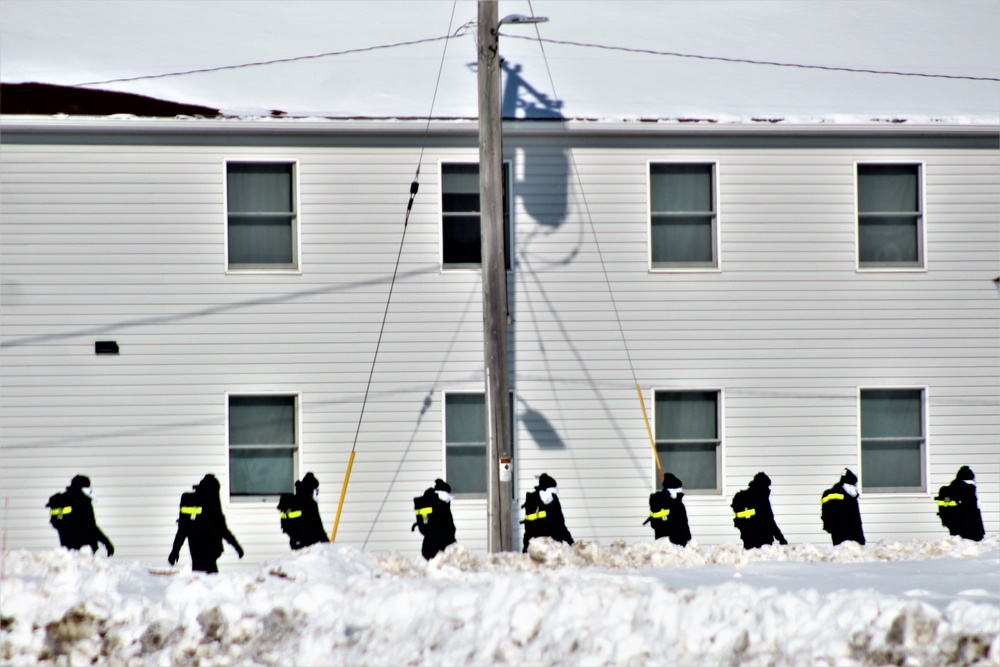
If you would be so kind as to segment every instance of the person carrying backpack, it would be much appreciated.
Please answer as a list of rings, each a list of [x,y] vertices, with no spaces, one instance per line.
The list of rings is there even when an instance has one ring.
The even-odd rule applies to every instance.
[[[525,502],[522,506],[525,510],[523,542],[523,553],[527,552],[529,542],[536,537],[549,537],[557,541],[572,545],[574,541],[566,525],[558,495],[559,490],[555,479],[543,472],[539,477],[539,481],[534,490],[527,493]]]
[[[954,480],[941,488],[937,497],[938,513],[943,525],[948,528],[951,535],[975,541],[982,541],[986,535],[977,499],[975,475],[969,466],[962,466],[958,471]]]
[[[674,544],[684,546],[690,541],[691,537],[686,509],[682,501],[684,495],[681,481],[671,473],[665,472],[663,478],[662,487],[660,491],[650,494],[649,501],[650,515],[643,523],[649,523],[654,531],[654,539],[667,538]]]
[[[770,503],[770,479],[764,472],[758,472],[754,477],[746,489],[738,491],[734,496],[731,506],[734,512],[734,525],[739,529],[744,548],[748,550],[773,543],[776,538],[781,545],[788,545],[776,523]]]
[[[295,494],[283,493],[279,498],[278,508],[281,528],[289,537],[290,545],[293,550],[301,549],[317,543],[329,542],[320,514],[318,506],[319,482],[312,472],[308,472],[301,481],[295,481]]]
[[[187,540],[192,561],[192,570],[210,573],[218,573],[217,560],[223,552],[223,539],[236,550],[239,558],[243,559],[244,551],[228,528],[221,506],[219,481],[213,475],[207,474],[191,492],[184,493],[181,497],[177,531],[168,560],[169,565],[175,565],[178,560],[181,546]]]
[[[846,541],[853,541],[861,545],[866,544],[864,536],[858,498],[859,494],[857,486],[858,479],[853,472],[845,468],[838,483],[825,491],[821,496],[821,516],[824,530],[830,534],[834,547]]]
[[[114,548],[110,540],[97,525],[93,505],[93,493],[89,477],[76,475],[66,490],[52,495],[46,505],[50,510],[50,523],[57,531],[61,546],[73,550],[80,550],[85,546],[89,546],[95,555],[99,544],[104,544],[109,557],[114,554]]]
[[[418,529],[423,536],[421,552],[425,559],[429,560],[452,544],[456,542],[456,530],[451,510],[451,502],[453,498],[450,485],[440,478],[435,480],[434,487],[426,489],[423,495],[414,498],[414,508],[416,520],[410,530]]]

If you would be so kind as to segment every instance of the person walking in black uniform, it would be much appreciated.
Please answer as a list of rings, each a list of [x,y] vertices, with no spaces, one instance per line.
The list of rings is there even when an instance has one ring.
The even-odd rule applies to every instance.
[[[80,550],[85,546],[89,546],[96,555],[99,543],[104,545],[110,558],[114,553],[114,548],[110,540],[97,525],[92,501],[93,495],[90,478],[82,475],[76,475],[64,492],[56,493],[50,497],[47,505],[50,509],[50,523],[57,531],[61,546],[73,550]]]
[[[534,490],[527,493],[525,502],[522,506],[525,510],[523,542],[523,553],[527,552],[529,542],[536,537],[549,537],[557,541],[572,545],[574,541],[566,525],[558,495],[559,490],[556,481],[546,473],[542,473]]]
[[[295,482],[295,491],[294,498],[289,502],[282,498],[285,508],[279,503],[279,510],[282,514],[282,524],[283,528],[290,538],[290,547],[295,550],[301,549],[317,543],[328,543],[329,539],[323,525],[318,506],[319,482],[312,472],[308,472],[301,481]]]
[[[821,516],[824,530],[830,534],[834,547],[846,541],[853,541],[861,545],[866,544],[864,536],[858,498],[857,477],[853,472],[845,468],[838,483],[824,492],[821,497]]]
[[[450,506],[452,500],[451,487],[443,480],[439,478],[435,482],[434,487],[426,489],[423,495],[414,498],[416,521],[411,528],[411,532],[418,527],[423,537],[421,552],[425,559],[429,560],[452,544],[456,542],[456,530]]]
[[[671,473],[666,472],[663,477],[662,490],[649,495],[649,502],[650,514],[644,523],[650,523],[654,531],[655,540],[666,537],[674,544],[684,546],[690,541],[691,537],[686,509],[682,501],[684,495],[681,481]]]
[[[748,550],[773,543],[775,539],[782,545],[788,544],[776,523],[770,503],[770,479],[764,472],[758,472],[746,488],[735,493],[731,506],[734,512],[734,525],[739,529],[744,548]]]
[[[181,497],[177,532],[167,561],[172,566],[178,561],[180,549],[186,539],[188,542],[193,570],[209,573],[218,573],[217,560],[223,552],[223,540],[227,541],[236,551],[240,559],[244,556],[244,551],[228,528],[225,517],[222,511],[220,496],[220,485],[214,475],[208,474],[194,487],[193,491],[184,493]]]
[[[977,498],[975,476],[972,470],[967,466],[962,466],[951,483],[942,487],[937,498],[938,513],[943,525],[948,528],[951,535],[975,541],[981,541],[986,535]]]

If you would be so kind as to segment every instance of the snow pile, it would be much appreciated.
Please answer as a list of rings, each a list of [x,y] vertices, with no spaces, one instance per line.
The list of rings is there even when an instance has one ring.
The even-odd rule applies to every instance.
[[[589,542],[570,548],[545,540],[534,542],[530,555],[475,556],[457,544],[430,563],[397,554],[374,555],[347,548],[321,544],[252,571],[207,575],[168,571],[151,572],[145,565],[63,551],[9,553],[0,592],[0,661],[16,666],[42,663],[160,665],[468,664],[625,665],[662,664],[1000,664],[1000,606],[996,603],[954,598],[943,610],[922,602],[857,588],[822,594],[812,589],[783,592],[738,581],[704,586],[709,574],[732,566],[700,564],[733,557],[729,548],[682,549],[666,544],[601,547]],[[782,547],[760,550],[747,557],[809,572],[816,560],[845,559],[865,569],[864,559],[910,559],[933,553],[947,557],[920,563],[944,573],[964,564],[994,568],[998,539],[982,545],[952,541],[846,549]],[[686,587],[667,585],[664,568],[641,568],[643,563],[681,565]]]

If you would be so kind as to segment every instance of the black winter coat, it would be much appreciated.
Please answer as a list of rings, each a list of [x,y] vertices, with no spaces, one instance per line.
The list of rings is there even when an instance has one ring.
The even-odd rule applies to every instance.
[[[423,495],[414,499],[415,509],[417,520],[412,529],[418,527],[423,537],[421,552],[424,558],[429,561],[450,545],[456,542],[456,530],[450,506],[450,502],[441,498],[434,488],[428,488]]]
[[[776,523],[769,499],[770,491],[769,487],[755,487],[752,483],[749,488],[737,492],[734,497],[731,506],[734,512],[734,524],[739,530],[745,549],[753,549],[764,545],[773,544],[776,538],[780,544],[788,544]]]
[[[969,540],[980,541],[985,538],[985,531],[978,503],[975,483],[955,478],[949,485],[942,487],[938,498],[939,512],[942,522],[949,530],[951,535],[957,535]]]
[[[218,572],[216,560],[223,554],[223,540],[229,543],[241,558],[244,552],[229,528],[222,510],[219,497],[218,482],[213,479],[214,484],[206,484],[204,480],[191,492],[182,494],[181,499],[177,530],[168,562],[174,564],[178,560],[180,548],[187,540],[191,557],[193,570],[213,573]]]
[[[678,493],[676,498],[671,496],[669,490],[665,489],[649,495],[650,517],[646,520],[654,530],[655,539],[666,537],[674,544],[684,546],[690,541],[691,536],[686,509],[682,501],[684,493]]]
[[[866,544],[864,536],[858,498],[846,491],[842,482],[838,483],[822,493],[821,500],[821,516],[824,530],[830,533],[833,545],[838,545],[846,541],[854,541],[861,545]]]
[[[525,510],[523,541],[523,553],[527,552],[529,542],[536,537],[548,537],[557,541],[572,545],[574,541],[567,527],[559,499],[557,494],[552,494],[550,503],[546,504],[542,500],[538,489],[527,493],[525,502],[522,506]]]
[[[97,525],[92,500],[81,489],[70,486],[64,492],[53,495],[49,501],[51,518],[50,523],[56,528],[61,546],[77,551],[88,545],[95,554],[100,543],[105,545],[110,555],[114,550],[110,541]]]

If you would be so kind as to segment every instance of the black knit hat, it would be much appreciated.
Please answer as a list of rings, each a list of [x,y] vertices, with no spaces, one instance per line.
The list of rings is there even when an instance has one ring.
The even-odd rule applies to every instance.
[[[972,470],[967,466],[962,466],[958,471],[956,475],[956,479],[965,481],[974,480],[975,476]]]
[[[198,484],[196,488],[208,492],[219,492],[221,486],[216,477],[212,474],[206,474]]]
[[[852,485],[857,483],[858,479],[854,473],[850,469],[845,468],[842,474],[841,479],[841,483]]]
[[[671,473],[667,472],[663,476],[663,483],[662,485],[664,489],[673,489],[682,488],[682,484],[681,480]]]
[[[312,472],[307,472],[301,481],[301,487],[306,493],[310,493],[314,490],[318,488],[319,484],[318,480]]]
[[[550,476],[546,473],[542,473],[539,477],[538,483],[535,487],[541,490],[558,486],[557,485],[556,480]]]
[[[451,488],[449,484],[442,479],[439,478],[435,480],[434,491],[443,491],[451,493]]]
[[[749,486],[753,487],[758,486],[769,487],[771,483],[770,478],[763,472],[758,472],[751,481]]]
[[[71,481],[70,488],[77,489],[87,488],[91,486],[91,482],[88,476],[81,475],[77,474]]]

